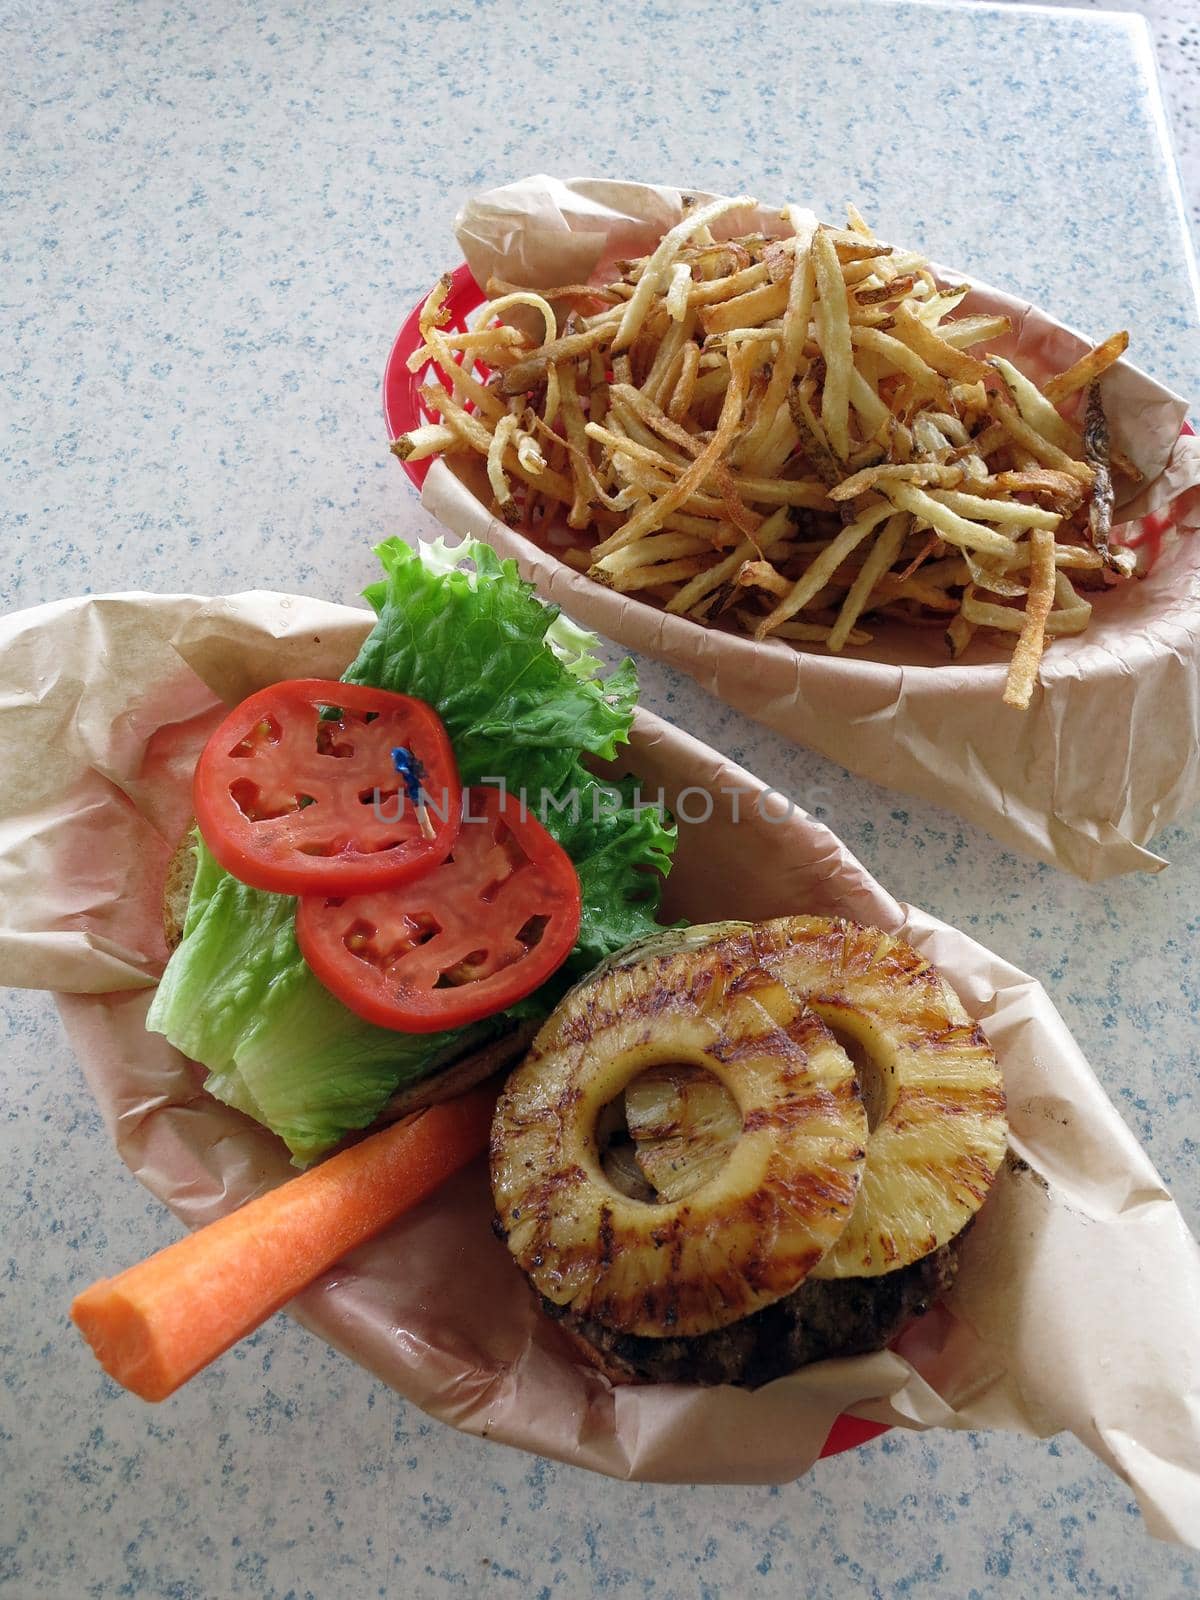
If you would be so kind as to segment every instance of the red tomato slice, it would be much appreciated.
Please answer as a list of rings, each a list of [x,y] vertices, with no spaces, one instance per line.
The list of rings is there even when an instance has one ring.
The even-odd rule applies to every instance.
[[[358,892],[414,879],[447,857],[461,825],[461,789],[450,739],[437,713],[421,700],[368,687],[314,679],[278,682],[243,701],[215,730],[199,759],[193,785],[194,810],[206,844],[220,864],[248,885],[281,893]],[[402,747],[413,753],[421,767],[422,808],[413,805],[395,768],[391,751]]]
[[[456,1027],[495,1013],[535,990],[561,965],[575,944],[581,917],[580,885],[571,860],[533,815],[523,813],[519,801],[490,786],[470,789],[462,827],[448,859],[417,882],[352,897],[312,896],[300,900],[295,926],[301,951],[317,978],[352,1010],[375,1024],[415,1034]]]

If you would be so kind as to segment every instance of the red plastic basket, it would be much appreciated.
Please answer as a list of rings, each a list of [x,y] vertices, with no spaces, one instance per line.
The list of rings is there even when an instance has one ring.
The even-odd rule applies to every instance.
[[[407,367],[407,360],[420,345],[419,319],[424,297],[406,318],[398,333],[385,367],[382,396],[384,418],[392,440],[430,419],[417,392],[425,379],[425,369],[412,374]],[[470,316],[483,302],[485,297],[465,262],[451,275],[452,286],[443,307],[450,313],[450,325],[465,329]],[[433,457],[402,465],[411,480],[420,491]]]
[[[430,419],[417,393],[426,376],[422,370],[412,374],[408,369],[408,359],[421,343],[418,322],[423,299],[406,318],[395,340],[385,368],[382,395],[384,419],[392,439]],[[471,314],[483,303],[484,295],[467,265],[463,264],[452,275],[452,286],[444,305],[450,314],[450,325],[464,329]],[[833,1456],[861,1445],[889,1430],[881,1424],[842,1414],[833,1425],[821,1453],[822,1457]],[[431,463],[431,458],[402,465],[419,491]]]

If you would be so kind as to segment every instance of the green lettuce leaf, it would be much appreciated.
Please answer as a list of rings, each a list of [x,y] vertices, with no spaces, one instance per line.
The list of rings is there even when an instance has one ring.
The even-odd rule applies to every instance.
[[[449,728],[464,785],[491,780],[521,795],[570,855],[579,874],[583,912],[577,946],[560,974],[520,1004],[473,1027],[435,1035],[407,1035],[364,1023],[318,983],[299,954],[294,935],[294,900],[249,888],[222,870],[199,840],[197,869],[181,944],[171,957],[146,1023],[207,1068],[209,1091],[279,1133],[302,1164],[374,1120],[392,1093],[503,1032],[515,1020],[545,1015],[573,977],[626,943],[655,930],[660,887],[674,848],[674,828],[653,806],[639,806],[633,784],[605,785],[583,766],[583,755],[610,758],[628,737],[638,685],[631,661],[604,677],[594,638],[541,602],[509,563],[481,544],[423,546],[423,556],[396,539],[377,548],[385,576],[366,593],[379,618],[344,679],[418,696],[434,705]]]

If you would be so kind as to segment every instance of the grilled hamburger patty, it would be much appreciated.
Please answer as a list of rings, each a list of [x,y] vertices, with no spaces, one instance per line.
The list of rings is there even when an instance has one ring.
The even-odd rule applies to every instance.
[[[951,1287],[957,1270],[959,1247],[968,1230],[964,1228],[955,1239],[903,1269],[870,1278],[808,1279],[790,1295],[730,1326],[693,1337],[659,1339],[620,1334],[542,1299],[544,1311],[597,1351],[609,1376],[630,1381],[689,1382],[708,1385],[733,1384],[753,1389],[821,1359],[869,1353],[884,1348],[910,1319],[923,1313]]]

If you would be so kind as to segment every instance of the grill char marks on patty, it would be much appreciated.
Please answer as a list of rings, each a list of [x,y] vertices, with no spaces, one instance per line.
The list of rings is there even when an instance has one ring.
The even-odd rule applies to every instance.
[[[906,1267],[870,1278],[808,1279],[788,1296],[730,1326],[697,1336],[660,1339],[621,1334],[542,1299],[544,1311],[599,1356],[599,1363],[613,1379],[634,1382],[687,1382],[711,1385],[731,1384],[753,1389],[821,1359],[870,1353],[885,1347],[911,1319],[921,1315],[950,1288],[956,1274],[959,1248],[967,1228],[952,1241]]]

